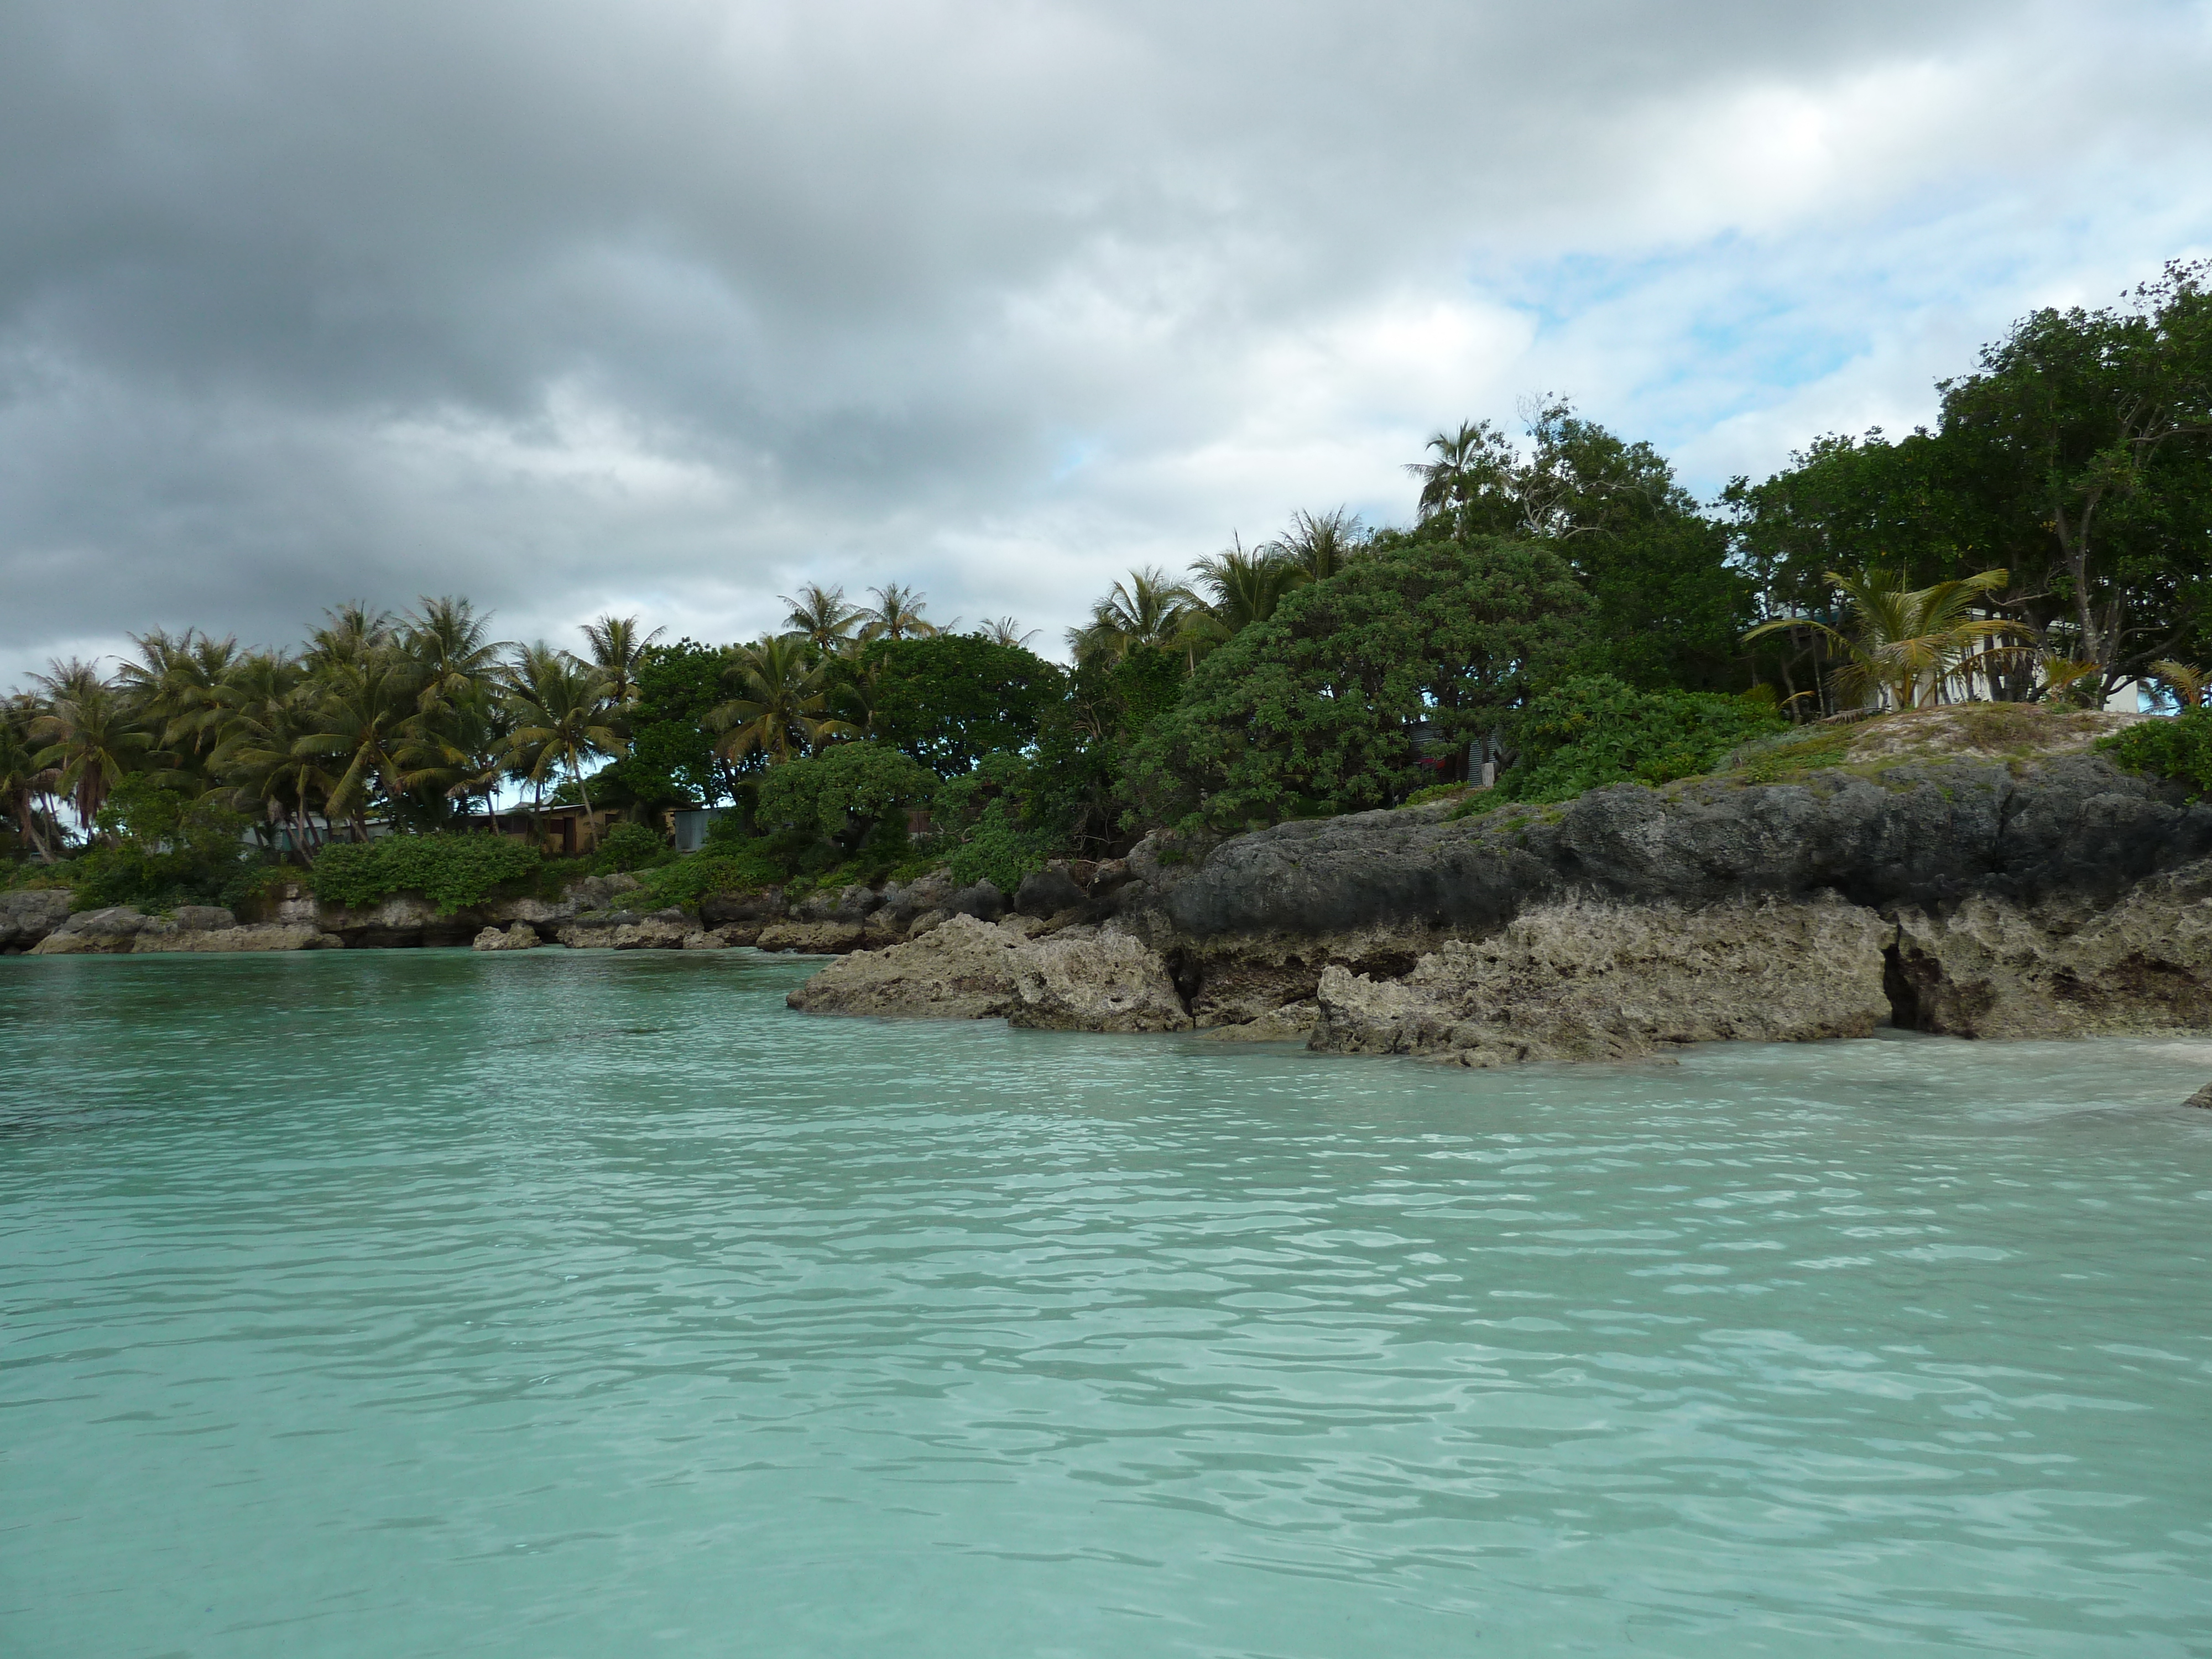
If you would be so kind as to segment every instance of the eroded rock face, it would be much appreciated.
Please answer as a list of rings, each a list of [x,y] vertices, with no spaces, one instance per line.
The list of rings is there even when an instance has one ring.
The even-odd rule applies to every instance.
[[[1984,1037],[2057,1036],[2212,1027],[2212,860],[2201,860],[2141,882],[2112,906],[2096,909],[2077,901],[2048,900],[2036,907],[2003,897],[1974,896],[1942,915],[1909,908],[1899,914],[1892,988],[1905,1017],[1917,1030]]]
[[[1016,1006],[1016,957],[1029,945],[1019,935],[965,915],[953,915],[920,937],[878,951],[845,956],[789,994],[788,1006],[808,1012],[893,1017],[981,1018],[1005,1016]]]
[[[486,927],[473,939],[471,948],[477,951],[502,951],[537,949],[542,943],[537,930],[526,921],[517,921],[503,930],[496,927]]]
[[[1818,903],[1742,902],[1698,908],[1573,901],[1536,908],[1485,940],[1449,942],[1400,980],[1377,981],[1332,965],[1322,976],[1312,1048],[1333,1052],[1402,1054],[1453,1058],[1475,1066],[1533,1060],[1632,1058],[1674,1044],[1718,1040],[1793,1041],[1867,1035],[1888,1018],[1884,951],[1896,930],[1869,909],[1832,898]]]
[[[70,896],[65,890],[52,889],[0,892],[0,952],[18,953],[32,948],[63,925],[68,920]]]
[[[1008,1011],[1009,1022],[1018,1026],[1109,1032],[1156,1032],[1188,1030],[1193,1023],[1159,956],[1127,934],[1077,927],[1024,943],[1015,953],[1014,1000]]]
[[[628,950],[683,948],[686,935],[692,930],[681,908],[671,908],[645,916],[625,909],[578,915],[555,929],[558,943],[572,948]]]
[[[134,953],[171,951],[215,953],[280,951],[343,948],[342,939],[307,926],[266,922],[201,931],[181,930],[171,934],[157,934],[150,929],[138,935],[134,944]]]

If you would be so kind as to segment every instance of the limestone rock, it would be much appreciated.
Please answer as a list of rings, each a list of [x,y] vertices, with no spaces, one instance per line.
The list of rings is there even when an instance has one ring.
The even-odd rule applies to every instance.
[[[702,923],[709,927],[742,923],[757,927],[784,918],[787,911],[781,888],[771,887],[757,893],[733,894],[711,894],[702,899],[698,908]]]
[[[2212,859],[2146,879],[2109,908],[2094,908],[2079,901],[2051,900],[2035,907],[1998,896],[1973,896],[1942,917],[1915,908],[1901,911],[1893,983],[1918,1030],[1976,1037],[2037,1037],[2212,1026]]]
[[[1216,1026],[1202,1030],[1199,1035],[1209,1040],[1226,1042],[1308,1042],[1322,1018],[1319,1002],[1309,1000],[1268,1010],[1242,1024]]]
[[[1816,903],[1739,902],[1696,908],[1666,904],[1614,905],[1577,900],[1535,908],[1482,941],[1449,941],[1401,980],[1377,981],[1333,964],[1322,973],[1317,998],[1322,1015],[1310,1045],[1322,1051],[1430,1054],[1477,1066],[1530,1060],[1628,1058],[1650,1054],[1664,1045],[1715,1040],[1790,1041],[1867,1035],[1890,1013],[1883,987],[1884,951],[1895,932],[1871,910],[1833,899]]]
[[[134,939],[133,954],[171,952],[220,953],[278,951],[343,948],[342,938],[305,924],[275,922],[205,929],[143,930]]]
[[[692,931],[680,909],[672,908],[642,916],[633,911],[617,910],[580,915],[557,927],[555,936],[562,945],[574,948],[626,950],[682,948],[686,933]]]
[[[2194,1108],[2212,1109],[2212,1083],[2209,1083],[2184,1101],[2185,1105]]]
[[[1012,909],[1022,915],[1042,918],[1082,906],[1087,896],[1085,888],[1078,884],[1066,861],[1057,861],[1044,870],[1032,872],[1022,878],[1014,897]]]
[[[135,907],[119,906],[105,908],[66,916],[63,922],[31,949],[31,955],[113,954],[131,953],[137,935],[153,921]]]
[[[488,926],[478,933],[472,942],[472,949],[478,951],[501,951],[537,949],[541,942],[537,930],[526,921],[516,921],[506,929]]]
[[[1025,945],[1017,954],[1014,985],[1017,1000],[1007,1015],[1012,1024],[1035,1028],[1125,1032],[1188,1030],[1193,1024],[1160,957],[1135,938],[1119,933],[1103,933],[1086,937],[1061,934]]]
[[[1007,904],[1005,895],[994,883],[986,878],[953,893],[945,902],[944,908],[951,913],[966,915],[988,923],[994,922],[1006,913]]]
[[[956,915],[917,937],[879,951],[847,955],[788,994],[787,1006],[809,1012],[860,1015],[983,1018],[1007,1014],[1017,1002],[1015,957],[1025,947],[1019,937],[966,915]]]
[[[70,895],[65,889],[43,889],[0,893],[0,951],[18,951],[29,949],[60,927],[68,920]]]
[[[762,928],[754,943],[763,951],[821,954],[838,954],[853,951],[861,945],[867,931],[858,920],[848,921],[787,921],[771,924]]]
[[[202,932],[236,928],[239,921],[228,908],[214,906],[179,906],[170,918],[179,931]]]

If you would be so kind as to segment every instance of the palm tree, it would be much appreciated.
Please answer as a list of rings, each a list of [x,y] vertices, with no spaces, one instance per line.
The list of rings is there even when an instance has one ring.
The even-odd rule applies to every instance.
[[[708,712],[706,727],[720,734],[716,751],[727,759],[757,751],[774,762],[786,761],[829,738],[855,735],[854,726],[830,714],[831,689],[823,663],[813,659],[810,643],[803,635],[766,635],[751,646],[733,647],[724,675],[736,686],[738,696]]]
[[[419,601],[422,610],[404,617],[398,641],[419,667],[422,684],[416,697],[421,713],[431,716],[470,695],[495,677],[499,657],[507,642],[491,640],[489,617],[477,617],[467,599],[422,597]]]
[[[1294,514],[1291,528],[1273,544],[1273,551],[1291,567],[1297,581],[1320,581],[1334,576],[1364,551],[1366,535],[1360,520],[1342,506],[1328,514],[1317,515],[1301,511]]]
[[[189,628],[181,637],[158,629],[131,638],[138,658],[123,659],[118,672],[118,685],[153,738],[180,765],[198,768],[217,744],[223,708],[221,690],[244,657],[234,638],[216,639]]]
[[[1825,577],[1843,593],[1851,611],[1852,628],[1848,634],[1814,617],[1787,617],[1765,623],[1744,635],[1746,641],[1784,629],[1810,628],[1830,641],[1844,656],[1835,680],[1841,695],[1863,705],[1870,699],[1886,699],[1900,711],[1921,707],[1922,698],[1940,703],[1953,680],[1967,679],[1978,669],[2031,647],[1993,646],[1989,641],[2031,631],[2016,621],[1971,616],[1972,605],[2007,586],[2010,574],[2002,568],[1914,590],[1905,588],[1902,574],[1871,566],[1850,576],[1827,571]]]
[[[1224,639],[1253,623],[1268,620],[1284,595],[1304,577],[1301,569],[1273,549],[1244,550],[1239,542],[1220,554],[1194,562],[1198,586],[1210,592],[1211,600],[1202,602],[1202,611]]]
[[[393,642],[393,620],[389,612],[369,611],[362,602],[351,601],[325,611],[325,626],[312,632],[306,658],[310,667],[318,670],[343,664],[356,664],[370,653],[385,649]]]
[[[2154,661],[2149,665],[2150,672],[2164,690],[2174,697],[2181,708],[2202,708],[2206,706],[2208,687],[2212,685],[2212,677],[2203,669],[2170,659]]]
[[[854,629],[871,613],[848,602],[842,585],[826,588],[817,582],[803,586],[798,597],[779,596],[790,609],[785,626],[805,636],[817,653],[825,657],[842,654],[854,642]]]
[[[1040,629],[1022,630],[1017,619],[1008,616],[985,621],[976,630],[976,636],[1000,646],[1026,649]]]
[[[922,617],[927,603],[917,590],[894,583],[871,590],[878,602],[872,607],[863,607],[860,613],[865,619],[860,636],[864,640],[886,638],[893,641],[934,636],[940,629]]]
[[[1408,463],[1405,471],[1423,481],[1417,508],[1423,523],[1439,518],[1457,518],[1460,509],[1475,498],[1511,455],[1510,442],[1487,422],[1462,422],[1455,432],[1437,432],[1424,446],[1436,458],[1433,461]]]
[[[638,617],[617,617],[609,613],[583,626],[590,662],[607,683],[611,700],[619,708],[628,708],[640,696],[635,677],[649,648],[666,632],[664,627],[640,635]]]
[[[1171,582],[1157,566],[1131,571],[1127,583],[1117,581],[1109,594],[1094,604],[1089,625],[1068,631],[1068,640],[1079,662],[1098,655],[1119,661],[1133,647],[1142,645],[1169,648],[1177,646],[1187,616],[1198,601],[1184,586]]]
[[[501,744],[501,753],[525,780],[538,786],[565,765],[575,784],[587,822],[592,814],[584,767],[588,761],[620,753],[623,740],[609,719],[611,685],[599,670],[541,641],[523,650],[507,674],[507,698],[515,723]]]
[[[11,699],[0,708],[0,811],[15,822],[23,842],[32,848],[45,864],[55,863],[56,854],[47,833],[51,825],[40,811],[40,801],[46,795],[50,775],[39,765],[29,732],[33,710],[25,699]]]
[[[54,789],[70,797],[73,810],[88,835],[109,793],[122,779],[140,768],[152,740],[136,721],[126,701],[82,663],[54,664],[52,673],[33,678],[48,691],[42,708],[30,723],[29,738],[46,745],[33,757],[33,767],[55,769]]]
[[[337,659],[313,679],[318,693],[310,719],[311,731],[295,744],[301,757],[325,757],[334,763],[337,775],[327,791],[327,816],[350,815],[358,837],[366,838],[366,808],[372,795],[381,791],[388,806],[396,808],[405,793],[406,759],[417,732],[419,670],[412,660],[389,648],[371,649],[352,659]]]
[[[326,799],[334,781],[314,750],[313,740],[320,734],[314,717],[318,689],[308,684],[298,662],[274,653],[258,653],[246,659],[222,689],[224,715],[222,739],[210,757],[210,768],[224,780],[234,805],[291,830],[294,850],[303,865],[311,863],[318,842],[312,809],[318,795]]]

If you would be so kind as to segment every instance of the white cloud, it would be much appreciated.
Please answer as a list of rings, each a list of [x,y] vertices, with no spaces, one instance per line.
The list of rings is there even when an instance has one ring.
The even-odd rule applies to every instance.
[[[1430,432],[1550,390],[1677,456],[1696,488],[1767,470],[1819,431],[1927,418],[1933,381],[2035,304],[2107,301],[2170,256],[2212,246],[2212,13],[2173,4],[1471,5],[730,3],[156,4],[124,15],[34,0],[0,19],[0,675],[76,643],[198,622],[254,639],[294,638],[325,603],[464,589],[499,611],[504,632],[560,634],[605,607],[716,639],[769,626],[798,580],[920,581],[940,616],[1013,614],[1056,632],[1118,571],[1272,533],[1296,507],[1405,511],[1408,461]]]

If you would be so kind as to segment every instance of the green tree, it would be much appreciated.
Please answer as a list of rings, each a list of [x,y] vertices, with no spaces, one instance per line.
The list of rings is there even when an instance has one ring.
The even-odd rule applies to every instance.
[[[1594,601],[1591,625],[1615,674],[1638,685],[1711,686],[1743,683],[1739,634],[1755,617],[1753,585],[1730,562],[1728,534],[1676,481],[1670,464],[1647,442],[1629,443],[1554,398],[1529,412],[1526,453],[1488,422],[1468,423],[1429,442],[1432,460],[1409,466],[1422,481],[1421,525],[1431,534],[1517,537],[1546,544],[1568,561]]]
[[[1269,621],[1250,626],[1200,664],[1181,702],[1137,743],[1128,760],[1126,791],[1139,817],[1152,823],[1200,820],[1227,829],[1301,813],[1385,805],[1412,784],[1417,726],[1436,743],[1457,746],[1495,733],[1538,684],[1570,667],[1589,647],[1589,602],[1568,564],[1548,547],[1491,538],[1467,541],[1381,538],[1374,556],[1288,596]]]
[[[940,635],[928,638],[902,641],[879,640],[865,647],[862,662],[873,674],[871,714],[872,733],[946,778],[965,772],[986,752],[1023,748],[1035,738],[1044,713],[1064,696],[1065,672],[1018,645],[1003,645],[977,635]]]
[[[612,722],[608,683],[598,670],[542,643],[526,648],[510,672],[507,695],[514,724],[503,745],[511,766],[528,781],[539,787],[565,767],[587,816],[593,811],[586,778],[590,763],[620,752],[623,739]]]
[[[854,727],[830,712],[832,687],[824,664],[816,659],[804,635],[768,635],[750,646],[732,647],[726,659],[725,678],[738,694],[708,712],[706,726],[719,735],[715,751],[730,759],[757,753],[771,762],[786,762],[823,743],[854,734]]]
[[[937,775],[894,747],[879,742],[858,741],[834,744],[818,756],[794,760],[771,769],[761,780],[757,819],[765,830],[792,829],[856,848],[875,828],[903,811],[928,805],[939,787]]]
[[[1068,631],[1068,641],[1079,662],[1095,654],[1117,659],[1136,647],[1176,648],[1196,599],[1184,586],[1173,582],[1156,566],[1131,571],[1127,582],[1117,581],[1107,595],[1094,603],[1089,624]]]

